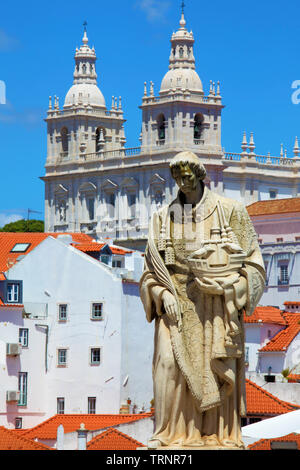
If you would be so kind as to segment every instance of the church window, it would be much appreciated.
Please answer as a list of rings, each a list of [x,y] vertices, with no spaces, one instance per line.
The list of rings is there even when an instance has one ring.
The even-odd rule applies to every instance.
[[[157,119],[158,138],[159,141],[164,141],[165,139],[165,116],[162,114],[160,114]]]
[[[96,153],[102,150],[104,146],[105,142],[105,129],[101,127],[98,127],[96,130],[96,140],[95,147]]]
[[[87,207],[90,221],[94,220],[95,216],[95,203],[94,198],[88,198],[87,201]]]
[[[64,126],[61,130],[61,146],[63,154],[68,152],[68,129],[65,127]]]
[[[115,212],[115,193],[111,192],[113,193],[109,193],[106,195],[107,211],[108,215],[110,218],[114,218]]]
[[[82,70],[83,74],[86,74],[86,64],[83,64],[82,66]]]
[[[194,122],[194,140],[198,140],[201,139],[203,128],[203,118],[202,114],[199,114],[199,113],[195,115]]]
[[[136,214],[136,194],[132,193],[129,193],[127,196],[128,205],[129,213],[129,218],[134,218]]]
[[[183,47],[180,47],[179,52],[179,57],[182,58],[183,58],[184,52]]]

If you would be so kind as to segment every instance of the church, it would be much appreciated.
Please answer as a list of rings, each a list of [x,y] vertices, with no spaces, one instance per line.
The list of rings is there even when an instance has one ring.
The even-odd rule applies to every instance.
[[[61,108],[58,97],[50,97],[47,115],[47,157],[43,179],[45,183],[45,232],[84,232],[100,240],[111,239],[119,245],[143,250],[146,246],[149,219],[153,211],[165,204],[169,204],[176,196],[177,189],[169,170],[169,162],[176,153],[185,150],[193,151],[205,166],[207,171],[206,185],[219,194],[241,201],[247,205],[263,200],[297,197],[300,192],[299,161],[299,144],[296,136],[292,159],[282,150],[279,156],[263,155],[256,154],[253,133],[242,135],[241,153],[228,153],[223,150],[221,139],[221,121],[223,105],[220,83],[210,82],[207,94],[196,70],[193,48],[194,42],[193,32],[187,29],[183,10],[178,30],[172,34],[168,70],[161,82],[159,96],[155,96],[152,82],[144,84],[144,94],[141,101],[142,120],[139,147],[127,148],[124,126],[125,118],[120,97],[113,97],[110,110],[97,83],[96,63],[97,59],[95,49],[90,47],[85,26],[82,44],[75,54],[74,80]]]

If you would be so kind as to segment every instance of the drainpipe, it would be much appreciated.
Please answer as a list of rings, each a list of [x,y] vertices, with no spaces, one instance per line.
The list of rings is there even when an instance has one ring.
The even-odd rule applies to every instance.
[[[45,328],[46,337],[45,346],[45,368],[46,374],[48,371],[48,345],[49,327],[48,325],[40,324],[35,324],[35,326]]]

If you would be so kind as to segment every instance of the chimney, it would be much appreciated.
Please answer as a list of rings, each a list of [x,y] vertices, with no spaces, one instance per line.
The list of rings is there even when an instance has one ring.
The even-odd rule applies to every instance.
[[[82,423],[80,424],[80,428],[81,429],[77,430],[77,450],[86,450],[87,440],[87,436],[88,430],[85,429],[85,427],[84,423]]]

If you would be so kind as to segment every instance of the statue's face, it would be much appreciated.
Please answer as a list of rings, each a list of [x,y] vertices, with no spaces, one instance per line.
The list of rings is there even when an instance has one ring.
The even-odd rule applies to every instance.
[[[176,182],[179,188],[184,194],[188,194],[194,191],[195,191],[196,188],[199,181],[196,175],[192,170],[188,164],[180,164],[180,167],[174,171],[173,175]]]

